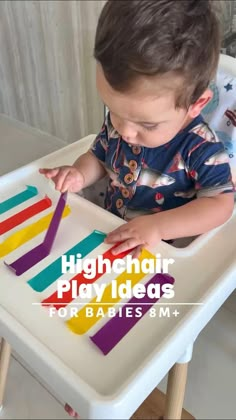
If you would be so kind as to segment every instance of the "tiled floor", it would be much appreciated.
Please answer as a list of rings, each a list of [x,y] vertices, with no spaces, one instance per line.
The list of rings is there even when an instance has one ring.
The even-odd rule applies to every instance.
[[[236,387],[236,295],[234,294],[218,312],[201,334],[195,344],[193,358],[190,364],[186,396],[184,406],[191,413],[198,419],[236,419],[236,395],[235,391]],[[26,370],[16,358],[12,358],[7,386],[5,405],[3,410],[0,414],[0,419],[68,419],[69,417],[64,410],[62,402],[60,402],[38,382],[33,375]],[[165,390],[166,379],[165,378],[159,386],[160,390]]]

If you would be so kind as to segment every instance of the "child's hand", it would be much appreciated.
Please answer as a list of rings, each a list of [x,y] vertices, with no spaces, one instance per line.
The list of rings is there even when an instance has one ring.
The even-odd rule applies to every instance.
[[[145,247],[152,247],[157,245],[161,240],[161,235],[158,226],[157,219],[156,215],[150,215],[138,217],[116,229],[107,235],[104,243],[113,244],[119,242],[123,242],[114,249],[113,254],[116,255],[124,251],[131,249],[133,250],[133,257],[137,258],[141,251]]]
[[[80,191],[83,187],[85,182],[83,174],[76,168],[72,166],[64,166],[56,168],[50,169],[45,168],[39,169],[40,173],[45,175],[47,179],[52,179],[55,184],[55,188],[62,193],[67,191],[72,192],[76,192]]]

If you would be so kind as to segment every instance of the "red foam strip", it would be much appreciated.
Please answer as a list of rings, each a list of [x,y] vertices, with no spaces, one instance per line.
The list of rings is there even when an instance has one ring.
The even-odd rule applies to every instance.
[[[58,293],[57,291],[41,302],[45,306],[50,304],[56,308],[57,310],[61,308],[66,306],[73,300],[72,295],[72,290],[71,286],[69,291],[63,293],[63,297],[61,298],[58,297]],[[96,276],[92,279],[88,279],[84,276],[85,272],[83,271],[72,278],[69,282],[72,283],[72,280],[77,280],[77,289],[82,284],[91,284],[93,283],[106,273],[106,268],[103,264],[103,272],[98,273],[98,260],[96,260]],[[113,263],[115,259],[122,259],[132,250],[128,250],[117,255],[113,255],[111,251],[119,245],[117,244],[111,248],[103,254],[102,253],[103,260],[106,259],[110,260],[111,263]]]
[[[3,234],[14,228],[35,215],[48,208],[52,205],[52,201],[49,197],[45,196],[46,197],[21,211],[17,213],[0,223],[0,234]]]

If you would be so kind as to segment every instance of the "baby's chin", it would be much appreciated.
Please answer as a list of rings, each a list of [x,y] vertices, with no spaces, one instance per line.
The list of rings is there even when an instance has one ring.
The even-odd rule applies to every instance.
[[[131,141],[127,139],[122,136],[123,141],[124,141],[131,147],[135,146],[142,147],[149,147],[146,142],[142,141]],[[153,147],[152,145],[151,147]]]
[[[155,148],[160,146],[169,142],[171,140],[167,140],[163,142],[154,141],[150,141],[140,140],[142,139],[135,141],[131,141],[127,139],[122,136],[123,141],[125,141],[130,147],[134,147],[134,146],[138,147]]]
[[[126,142],[130,147],[137,146],[143,146],[145,145],[137,141],[133,141],[133,142],[122,137],[122,140]]]
[[[154,142],[156,143],[150,142],[141,142],[133,143],[127,142],[127,145],[128,143],[130,147],[135,147],[133,146],[140,147],[151,148],[155,148],[160,146],[164,144],[165,143],[160,143]]]

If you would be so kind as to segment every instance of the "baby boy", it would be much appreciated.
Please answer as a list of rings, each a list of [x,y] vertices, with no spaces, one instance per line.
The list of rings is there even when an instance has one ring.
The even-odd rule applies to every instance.
[[[159,241],[201,234],[222,224],[230,218],[234,206],[233,188],[230,169],[223,145],[201,116],[202,109],[212,99],[212,91],[208,88],[210,81],[214,78],[218,63],[220,47],[219,23],[210,0],[109,0],[105,5],[100,16],[97,28],[94,53],[97,65],[97,89],[104,103],[109,111],[102,128],[88,151],[77,159],[73,165],[50,169],[43,168],[39,171],[54,181],[56,190],[77,192],[108,175],[108,183],[105,200],[105,209],[129,221],[107,235],[106,242],[111,244],[120,243],[116,249],[117,253],[133,248],[136,257],[143,247],[154,247]]]

